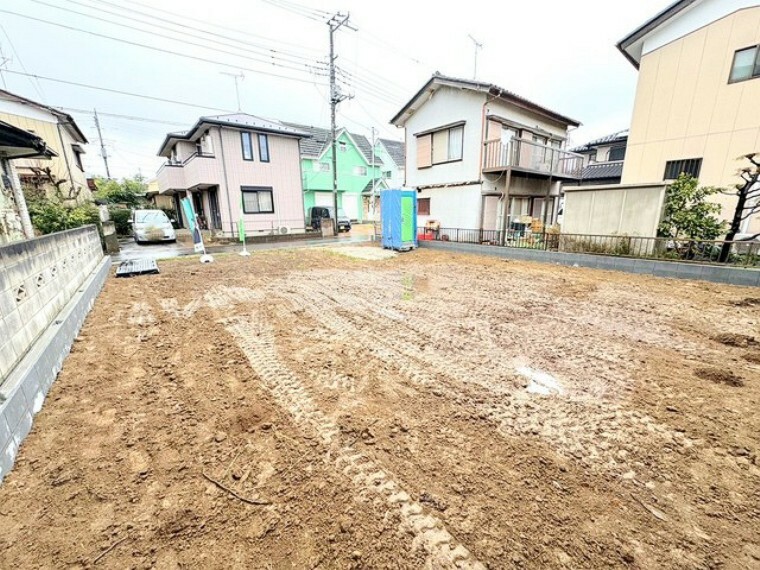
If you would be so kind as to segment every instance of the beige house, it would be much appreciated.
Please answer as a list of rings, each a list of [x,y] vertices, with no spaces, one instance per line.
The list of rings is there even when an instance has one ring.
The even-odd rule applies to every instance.
[[[406,130],[406,184],[418,191],[418,213],[420,226],[434,219],[444,228],[499,231],[502,240],[507,229],[520,231],[535,221],[552,224],[557,216],[561,182],[579,178],[584,158],[564,150],[569,129],[577,127],[579,122],[519,96],[494,84],[443,76],[436,73],[392,119],[391,123]]]
[[[84,146],[88,141],[71,116],[55,108],[28,99],[0,89],[0,120],[34,134],[44,140],[48,149],[57,155],[48,160],[29,158],[14,161],[16,171],[22,185],[26,188],[36,189],[50,197],[57,196],[65,201],[79,203],[90,201],[92,197],[88,187],[81,156],[85,153]]]
[[[293,127],[244,113],[201,117],[189,131],[178,133],[169,133],[162,144],[158,154],[168,159],[155,176],[160,196],[170,196],[180,217],[180,224],[185,225],[179,199],[190,196],[202,227],[230,237],[237,234],[237,223],[242,218],[248,234],[265,233],[301,233],[305,231],[305,222],[299,140],[309,135]]]
[[[760,3],[756,0],[682,0],[674,4],[634,31],[619,43],[619,49],[640,72],[622,179],[623,185],[652,184],[670,180],[685,172],[698,177],[702,185],[730,187],[740,182],[736,171],[747,164],[738,157],[760,151]],[[735,205],[735,198],[720,195],[724,218],[731,219]],[[743,230],[746,234],[760,232],[760,220],[747,219]]]
[[[55,157],[55,153],[49,149],[44,141],[34,134],[4,122],[0,120],[0,245],[20,240],[25,238],[30,239],[34,237],[34,232],[15,165],[18,161],[31,159],[47,161]]]

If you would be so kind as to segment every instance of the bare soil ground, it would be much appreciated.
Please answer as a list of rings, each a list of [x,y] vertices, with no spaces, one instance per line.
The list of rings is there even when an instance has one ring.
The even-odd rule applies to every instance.
[[[162,275],[108,281],[10,474],[0,488],[0,567],[5,568],[682,568],[759,568],[760,562],[760,307],[757,290],[422,251],[380,260],[358,259],[324,249],[257,253],[247,261],[232,255],[202,267],[193,258],[162,263]]]

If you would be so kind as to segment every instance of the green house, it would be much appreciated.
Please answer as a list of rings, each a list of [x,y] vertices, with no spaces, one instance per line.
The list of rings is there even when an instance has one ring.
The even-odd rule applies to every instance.
[[[337,137],[338,205],[353,222],[372,221],[373,211],[373,181],[375,194],[387,186],[382,174],[387,170],[378,153],[373,159],[372,145],[365,136],[349,132],[345,129],[339,129]],[[330,142],[330,130],[326,129],[288,123],[289,126],[297,127],[310,134],[310,138],[302,139],[300,148],[305,210],[308,216],[309,209],[314,206],[333,206],[332,146]]]

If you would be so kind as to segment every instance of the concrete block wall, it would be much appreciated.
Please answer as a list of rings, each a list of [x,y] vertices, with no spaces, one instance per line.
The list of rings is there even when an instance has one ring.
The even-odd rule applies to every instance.
[[[87,226],[26,241],[17,242],[0,247],[0,385],[29,350],[33,344],[52,322],[103,258],[101,243],[96,226]]]
[[[600,269],[612,270],[671,278],[701,280],[743,286],[760,286],[760,270],[756,269],[680,262],[639,259],[602,255],[581,254],[461,243],[437,241],[420,241],[420,247],[464,253],[494,256],[504,258],[559,264],[567,266],[577,266]]]
[[[62,367],[66,356],[109,273],[110,261],[102,252],[97,231],[93,227],[59,233],[26,243],[26,248],[17,247],[8,255],[7,248],[0,248],[0,269],[11,267],[15,284],[10,291],[16,291],[32,277],[33,295],[17,300],[18,295],[13,300],[18,305],[12,310],[18,312],[20,306],[32,299],[36,303],[20,310],[25,316],[29,310],[35,315],[31,322],[40,327],[44,320],[40,315],[51,319],[4,376],[0,385],[0,483],[11,469],[21,444],[32,428],[33,418],[42,408],[45,397]],[[5,330],[16,336],[10,327],[20,319],[18,314],[12,322],[4,308],[2,314]],[[26,279],[18,279],[23,267],[28,275]],[[39,288],[36,283],[40,273],[44,274]],[[58,287],[56,291],[45,290],[46,286]],[[8,278],[8,271],[0,274],[4,278]],[[45,274],[50,279],[49,283],[44,283]],[[26,334],[35,334],[36,328]],[[2,361],[3,368],[8,366]]]

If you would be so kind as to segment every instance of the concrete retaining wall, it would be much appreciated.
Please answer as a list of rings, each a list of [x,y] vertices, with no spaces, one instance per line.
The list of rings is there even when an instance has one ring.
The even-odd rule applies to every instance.
[[[0,388],[0,481],[8,473],[12,466],[21,443],[31,429],[33,416],[40,410],[45,397],[59,371],[84,320],[108,275],[111,261],[103,255],[96,229],[90,226],[0,248],[1,319],[0,341],[4,342],[0,360],[3,372]]]
[[[434,241],[420,241],[420,247],[463,253],[468,253],[529,261],[549,263],[571,266],[575,265],[591,268],[613,270],[671,278],[703,280],[742,286],[760,286],[760,270],[677,262],[637,259],[611,256],[567,253],[537,250]]]
[[[94,225],[53,234],[31,240],[18,242],[0,247],[0,386],[9,373],[24,356],[38,337],[42,334],[101,260],[103,256],[99,235]]]

